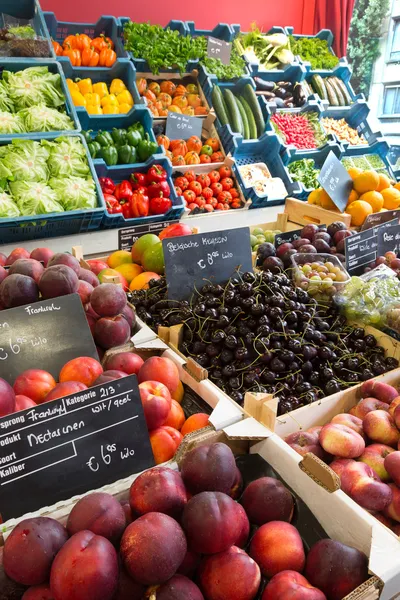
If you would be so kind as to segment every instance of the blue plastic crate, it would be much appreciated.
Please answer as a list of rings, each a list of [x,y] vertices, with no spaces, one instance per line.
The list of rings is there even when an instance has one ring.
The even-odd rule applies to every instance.
[[[65,104],[66,112],[73,122],[75,127],[73,130],[44,132],[38,132],[3,134],[0,133],[0,141],[8,142],[15,138],[22,138],[39,139],[57,137],[63,135],[70,135],[82,131],[76,110],[70,97],[69,91],[60,65],[55,61],[43,59],[35,59],[34,63],[28,59],[14,59],[12,60],[4,60],[2,64],[4,69],[13,72],[17,72],[28,68],[41,66],[48,67],[50,72],[59,74],[61,78],[61,85],[63,93],[65,97]]]
[[[349,126],[356,130],[365,137],[369,145],[374,144],[379,139],[383,137],[382,132],[373,132],[368,122],[368,117],[370,110],[369,106],[365,100],[358,100],[348,108],[338,107],[330,107],[322,113],[321,117],[332,118],[338,120],[345,119]],[[341,139],[334,133],[334,138],[345,148],[350,146],[349,142]],[[365,145],[360,145],[361,147],[365,147]]]
[[[235,31],[231,25],[224,23],[220,23],[211,30],[197,29],[194,21],[186,21],[185,24],[186,27],[190,36],[195,37],[203,36],[207,37],[211,36],[211,37],[223,40],[227,42],[231,42],[234,38],[236,34]]]
[[[99,229],[103,221],[105,212],[105,204],[94,166],[92,164],[86,142],[81,134],[75,134],[82,142],[86,150],[89,167],[96,187],[96,192],[98,204],[97,208],[93,209],[69,211],[62,213],[52,213],[43,215],[27,216],[23,216],[15,218],[0,218],[0,244],[6,244],[23,241],[56,237],[65,236],[74,234],[85,233]],[[0,144],[2,146],[9,142],[2,140]],[[27,139],[35,139],[34,136],[27,136]],[[50,140],[58,137],[53,135]]]
[[[92,38],[98,37],[103,34],[111,38],[115,46],[114,49],[118,58],[127,58],[128,56],[124,48],[122,41],[119,36],[119,24],[117,19],[112,16],[103,16],[95,23],[82,23],[58,21],[53,12],[44,12],[43,14],[46,25],[51,38],[62,45],[63,42],[68,35],[85,34]],[[53,57],[62,62],[67,62],[72,66],[69,57],[61,56],[56,56],[53,49]],[[95,67],[101,71],[108,70],[108,67]],[[92,67],[85,67],[89,69]]]
[[[310,85],[312,87],[310,82],[314,74],[319,74],[322,78],[329,77],[336,77],[342,81],[345,84],[347,91],[351,98],[352,103],[356,102],[359,100],[365,100],[364,94],[356,94],[352,87],[351,82],[351,76],[352,74],[350,69],[344,65],[340,65],[333,72],[325,71],[315,72],[308,70],[305,79]],[[309,97],[309,99],[320,99],[319,95],[316,93]],[[327,107],[331,108],[327,101],[322,101]],[[346,109],[348,107],[341,107],[342,109]]]
[[[320,30],[317,34],[313,35],[301,34],[294,34],[294,27],[286,27],[285,30],[288,35],[292,35],[295,39],[304,38],[317,38],[327,41],[331,54],[335,56],[336,55],[332,47],[334,39],[333,33],[327,29]],[[322,76],[330,75],[337,76],[338,69],[342,68],[347,70],[349,74],[349,79],[351,76],[351,71],[347,59],[344,57],[339,59],[338,65],[333,70],[312,70],[311,65],[308,61],[304,61],[301,57],[296,57],[298,61],[304,65],[309,73],[314,74],[318,74]]]
[[[30,21],[38,37],[44,38],[47,41],[49,51],[48,58],[54,58],[54,53],[50,38],[39,2],[36,0],[2,0],[0,4],[0,14],[9,15],[17,19]],[[43,57],[37,59],[33,57],[24,59],[28,61],[43,60]],[[7,60],[21,60],[21,57],[7,57]],[[4,20],[3,17],[0,21],[0,27],[4,27]]]
[[[107,127],[104,127],[104,122],[102,116],[90,116],[86,111],[82,111],[79,116],[83,131],[91,131],[93,139],[96,136],[99,130],[105,131],[110,131],[114,128],[118,128],[126,129],[134,123],[139,121],[144,127],[146,132],[152,142],[157,142],[153,130],[153,121],[152,116],[149,110],[141,107],[140,109],[135,109],[129,113],[129,118],[127,119],[122,115],[115,115],[112,121],[107,122]],[[159,146],[157,153],[153,155],[155,161],[165,156],[165,152],[163,148]],[[95,165],[106,165],[103,159],[91,159]],[[136,163],[128,166],[140,166],[144,169],[147,163]],[[109,166],[108,169],[112,171],[118,166]],[[122,166],[128,167],[127,164]]]
[[[200,63],[198,69],[198,78],[199,82],[203,87],[208,77],[209,78],[214,78],[218,81],[227,81],[231,83],[237,83],[243,77],[247,78],[250,77],[250,73],[249,69],[247,65],[244,66],[243,74],[242,74],[241,78],[237,78],[226,80],[222,80],[218,79],[216,75],[210,72],[204,65]]]
[[[389,161],[388,156],[390,150],[390,146],[385,139],[378,139],[375,143],[368,146],[359,146],[355,147],[349,146],[343,149],[340,159],[350,158],[357,157],[365,155],[377,154],[381,159],[385,165],[385,167],[391,178],[395,179],[395,174],[392,166]],[[372,166],[368,168],[372,168]]]
[[[110,68],[105,70],[96,68],[78,68],[72,67],[71,62],[60,62],[65,78],[72,80],[90,78],[93,83],[101,82],[105,82],[109,88],[113,79],[119,78],[125,83],[133,98],[134,102],[134,106],[128,113],[124,114],[89,115],[85,107],[76,107],[76,111],[79,117],[83,114],[90,119],[102,119],[104,129],[113,128],[109,125],[117,116],[126,121],[127,123],[134,110],[144,108],[146,108],[138,92],[136,81],[136,72],[132,63],[127,59],[120,59]],[[72,104],[72,99],[68,89],[68,98]]]
[[[181,217],[184,211],[184,205],[183,198],[176,195],[175,189],[172,180],[172,166],[170,161],[164,156],[150,159],[145,165],[145,167],[137,165],[133,167],[125,166],[121,166],[110,168],[103,164],[94,166],[98,177],[111,177],[116,184],[124,180],[129,180],[132,173],[141,172],[148,169],[154,164],[159,164],[166,170],[168,175],[167,179],[171,192],[172,207],[168,213],[160,215],[152,215],[135,219],[125,219],[122,214],[109,214],[106,210],[102,225],[103,229],[119,228],[124,227],[150,223],[156,223],[178,219]]]

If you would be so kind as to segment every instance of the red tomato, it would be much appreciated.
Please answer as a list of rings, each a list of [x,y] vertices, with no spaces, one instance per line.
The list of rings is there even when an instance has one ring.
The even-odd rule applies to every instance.
[[[209,199],[213,197],[213,190],[209,187],[204,187],[202,191],[202,196],[203,194],[204,198]]]
[[[208,203],[214,208],[217,206],[218,202],[216,198],[211,198]]]
[[[209,204],[205,204],[205,206],[203,208],[208,212],[213,212],[214,210],[213,206]]]
[[[200,157],[200,164],[208,164],[212,162],[210,156],[206,154],[201,154]]]
[[[223,187],[222,186],[219,182],[216,182],[211,184],[211,188],[215,196],[216,196],[223,191]]]
[[[189,203],[191,204],[188,204],[187,208],[192,212],[194,209],[198,208],[197,204],[193,203]]]
[[[222,191],[222,192],[218,194],[217,198],[218,202],[224,203],[228,203],[228,204],[232,201],[232,197],[229,191]]]
[[[192,203],[195,202],[196,196],[195,192],[191,190],[185,190],[184,194],[183,195],[185,199],[188,203]]]
[[[194,171],[192,170],[188,170],[190,171],[186,171],[185,176],[189,183],[196,180],[196,176]]]
[[[183,194],[182,188],[178,186],[175,186],[175,189],[177,196],[182,196]]]
[[[224,204],[220,203],[217,203],[216,207],[214,208],[217,210],[224,210]]]
[[[232,197],[233,198],[237,198],[239,197],[239,193],[237,189],[234,187],[232,187],[229,191]]]
[[[241,203],[239,202],[232,202],[231,207],[232,209],[236,209],[241,208]]]
[[[222,205],[224,206],[224,210],[229,210],[230,208],[229,204],[224,203],[226,204]]]
[[[211,183],[215,183],[220,181],[220,175],[218,171],[216,170],[214,170],[210,172],[209,175]]]
[[[175,186],[177,186],[181,188],[184,191],[189,187],[189,183],[188,179],[184,176],[180,176],[176,178],[175,182]]]
[[[202,196],[198,196],[196,199],[196,202],[197,206],[201,208],[205,206],[206,202],[206,201]]]
[[[219,170],[219,174],[221,178],[230,177],[231,177],[232,173],[231,169],[227,166],[221,166]]]
[[[197,181],[201,184],[203,189],[210,186],[210,179],[208,175],[206,174],[199,174],[197,177]]]
[[[201,184],[197,181],[191,181],[189,185],[189,190],[191,190],[198,196],[202,194],[202,188]]]
[[[218,162],[222,162],[224,161],[224,157],[223,153],[219,151],[220,152],[216,152],[212,153],[211,158],[211,162],[214,163]]]
[[[224,190],[227,191],[228,191],[233,187],[234,183],[231,177],[226,177],[225,178],[221,180],[221,185],[222,185]]]

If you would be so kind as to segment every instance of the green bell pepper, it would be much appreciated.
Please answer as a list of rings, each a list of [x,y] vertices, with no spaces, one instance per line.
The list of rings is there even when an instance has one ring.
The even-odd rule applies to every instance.
[[[137,155],[136,148],[127,144],[119,147],[118,150],[118,164],[131,164],[137,162]]]
[[[144,126],[139,122],[134,122],[129,128],[128,126],[128,131],[139,131],[140,134],[142,139],[144,138],[146,132]]]
[[[110,133],[107,131],[99,131],[96,137],[95,136],[95,141],[97,142],[103,147],[113,146],[114,144],[113,138],[112,138]]]
[[[116,146],[121,146],[125,144],[126,144],[127,133],[125,129],[121,129],[113,128],[111,132],[111,134],[113,141]]]
[[[90,154],[93,159],[97,157],[96,156],[101,147],[99,143],[95,141],[90,141],[92,142],[88,143],[88,147]]]
[[[100,158],[103,159],[108,166],[113,166],[118,164],[118,152],[115,146],[111,145],[107,147],[101,147],[97,154],[96,158]]]
[[[141,140],[142,140],[142,136],[138,130],[132,130],[127,132],[126,139],[126,143],[132,146],[137,147]]]
[[[154,142],[150,141],[149,134],[146,133],[143,140],[142,138],[137,147],[137,152],[139,160],[142,162],[146,161],[152,154],[156,153],[158,148],[158,144]]]
[[[89,131],[82,131],[82,134],[85,140],[88,144],[92,142],[91,130]]]

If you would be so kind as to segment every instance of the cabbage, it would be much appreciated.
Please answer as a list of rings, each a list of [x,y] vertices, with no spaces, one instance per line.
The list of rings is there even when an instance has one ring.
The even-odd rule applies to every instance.
[[[14,114],[13,113],[0,110],[0,133],[6,134],[17,133],[25,133],[26,131],[24,124],[24,122],[21,118],[20,113]]]
[[[14,103],[14,109],[18,110],[43,103],[47,106],[56,108],[65,104],[65,99],[61,85],[61,75],[50,73],[47,67],[31,67],[26,69],[14,72],[3,70],[3,78],[9,97]]]
[[[44,183],[39,182],[19,181],[9,183],[12,193],[23,216],[28,216],[46,214],[56,212],[63,212],[63,208],[57,201],[57,195],[49,186]]]
[[[20,212],[17,206],[13,200],[10,195],[5,192],[0,192],[0,218],[7,218],[16,217],[20,216]]]
[[[86,151],[80,139],[76,137],[62,137],[53,142],[48,142],[44,141],[41,143],[50,149],[50,156],[47,163],[52,177],[71,176],[86,177],[90,171],[88,163]]]
[[[48,173],[47,160],[49,156],[49,150],[38,142],[30,140],[14,139],[8,147],[8,150],[4,157],[1,161],[4,167],[10,171],[14,180],[39,181],[47,181],[48,177]]]
[[[62,130],[74,130],[75,126],[72,120],[65,113],[61,113],[56,109],[47,107],[43,103],[36,106],[32,106],[22,110],[18,113],[25,123],[26,132],[40,132]]]
[[[94,181],[91,177],[87,179],[79,177],[67,177],[60,179],[54,178],[50,179],[49,184],[51,188],[57,192],[58,199],[61,203],[66,211],[84,209],[94,209],[97,205],[97,199]]]
[[[13,108],[13,103],[11,99],[9,98],[6,87],[3,81],[1,79],[0,81],[0,110],[3,111],[12,112],[14,107]]]

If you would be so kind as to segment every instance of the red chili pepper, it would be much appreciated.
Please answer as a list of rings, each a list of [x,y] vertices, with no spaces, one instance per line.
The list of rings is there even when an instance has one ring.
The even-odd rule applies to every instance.
[[[128,180],[124,180],[119,184],[117,185],[114,194],[118,201],[124,200],[129,201],[131,198],[133,194],[132,187],[129,181]]]
[[[164,214],[168,212],[172,206],[172,202],[169,198],[165,198],[162,196],[160,197],[153,197],[150,201],[150,212],[155,215]]]
[[[104,197],[108,213],[113,214],[122,213],[122,207],[116,197],[110,194],[104,194]]]
[[[286,144],[294,146],[299,149],[310,149],[318,147],[313,127],[308,118],[300,114],[280,113],[276,113],[270,118],[282,132],[285,138]]]
[[[133,215],[132,214],[130,203],[129,199],[125,201],[121,202],[122,213],[125,219],[131,219]]]
[[[100,185],[103,192],[103,194],[114,194],[114,193],[116,186],[111,178],[104,177],[100,177],[99,180]]]
[[[156,183],[152,183],[148,188],[148,195],[150,199],[162,196],[165,198],[169,198],[170,196],[170,188],[166,180],[160,182]]]
[[[130,205],[132,217],[135,218],[148,216],[149,212],[149,199],[147,195],[140,193],[139,194],[136,190],[133,194],[130,200]]]
[[[131,176],[131,180],[132,188],[133,190],[137,190],[140,186],[145,186],[147,181],[147,177],[146,174],[140,173],[132,173]]]
[[[155,164],[148,170],[147,177],[147,182],[148,184],[160,182],[167,179],[167,173],[165,169],[160,165]]]

